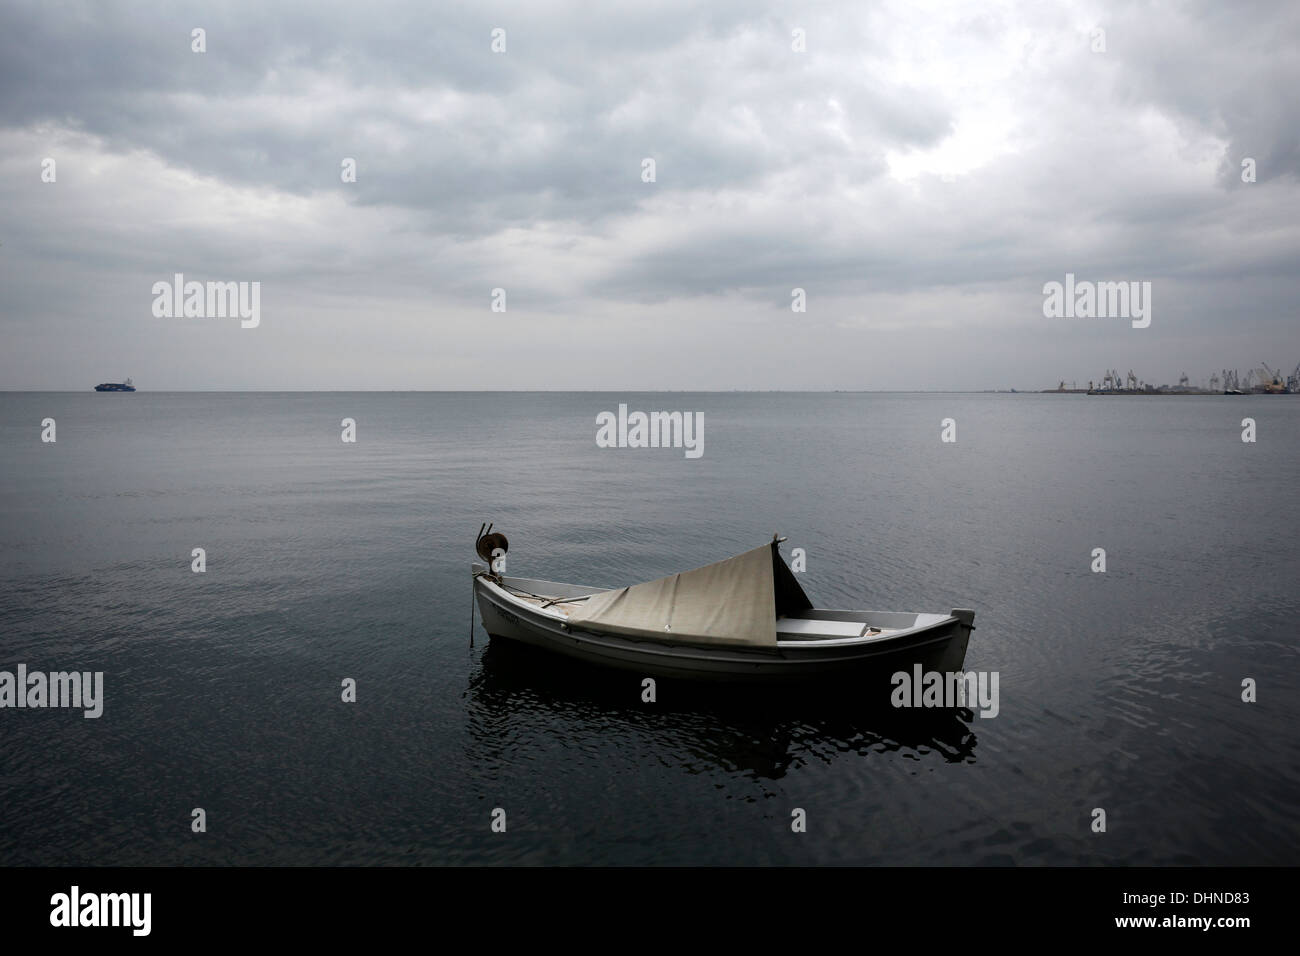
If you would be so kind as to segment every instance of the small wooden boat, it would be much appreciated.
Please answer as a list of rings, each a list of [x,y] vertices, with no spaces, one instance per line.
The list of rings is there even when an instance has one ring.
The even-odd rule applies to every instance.
[[[778,550],[780,539],[714,564],[650,582],[609,589],[504,575],[505,538],[498,533],[489,545],[480,531],[479,553],[486,563],[472,564],[473,584],[484,627],[491,636],[523,642],[596,664],[620,668],[651,676],[720,680],[796,680],[856,675],[867,669],[887,674],[914,668],[949,673],[962,670],[974,616],[972,609],[953,609],[949,614],[815,609]]]

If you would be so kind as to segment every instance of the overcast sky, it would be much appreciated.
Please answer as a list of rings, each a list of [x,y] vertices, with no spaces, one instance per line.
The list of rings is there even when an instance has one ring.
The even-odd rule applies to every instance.
[[[79,389],[131,375],[142,389],[253,387],[612,387],[650,389],[1037,389],[1119,368],[1156,383],[1267,362],[1287,373],[1300,361],[1300,3],[808,2],[715,1],[707,3],[63,3],[4,0],[0,15],[0,388]],[[1071,272],[1080,280],[1152,282],[1152,324],[1137,330],[1124,318],[1044,318],[1042,286]],[[260,326],[244,329],[237,318],[155,318],[152,285],[180,273],[188,280],[261,282]],[[791,311],[793,288],[806,290],[807,312]],[[341,181],[343,159],[356,159],[357,182]],[[506,289],[506,312],[491,311],[493,288]],[[194,28],[206,30],[206,53],[192,52]],[[643,182],[643,158],[655,159],[655,183]],[[494,28],[505,30],[505,53],[492,52]],[[1255,160],[1256,182],[1242,182],[1244,159]],[[45,159],[55,160],[55,182],[41,181]]]

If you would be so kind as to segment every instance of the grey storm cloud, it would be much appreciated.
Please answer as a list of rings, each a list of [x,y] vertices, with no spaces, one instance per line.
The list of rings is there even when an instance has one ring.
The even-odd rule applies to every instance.
[[[475,232],[541,217],[592,223],[611,213],[634,209],[640,197],[626,171],[648,155],[671,168],[676,181],[698,190],[742,186],[772,172],[833,155],[862,164],[856,148],[814,124],[829,96],[838,93],[858,130],[878,142],[932,144],[950,123],[941,107],[871,77],[838,76],[833,64],[818,72],[793,67],[782,27],[751,3],[588,11],[584,6],[491,11],[481,6],[249,5],[216,8],[107,3],[55,9],[40,4],[6,11],[2,83],[25,94],[0,104],[0,118],[10,127],[54,121],[100,137],[108,150],[144,149],[198,173],[300,193],[335,187],[339,153],[356,154],[370,173],[359,180],[355,202],[428,209],[443,228]],[[495,23],[507,26],[509,56],[487,56],[489,31]],[[188,33],[199,22],[208,33],[209,55],[197,59],[188,48]],[[792,135],[801,113],[815,120]]]
[[[507,287],[513,312],[544,317],[548,327],[508,326],[536,357],[575,355],[646,385],[658,380],[621,358],[620,337],[638,336],[655,311],[691,321],[663,323],[664,348],[675,351],[662,386],[765,387],[758,380],[717,380],[718,356],[747,347],[758,369],[774,348],[819,370],[781,386],[897,387],[917,380],[934,326],[976,354],[1007,326],[1023,327],[1024,354],[1003,347],[963,387],[997,386],[1024,364],[1080,353],[1074,329],[1052,340],[1040,313],[1042,284],[1066,273],[1151,280],[1184,336],[1136,345],[1141,356],[1218,366],[1244,319],[1275,347],[1300,352],[1294,306],[1300,245],[1299,7],[1288,3],[775,4],[87,3],[9,3],[0,8],[1,327],[10,345],[0,363],[0,385],[78,387],[100,353],[169,382],[306,384],[338,376],[339,342],[365,370],[342,384],[474,384],[488,380],[473,339],[491,288]],[[255,352],[237,338],[196,342],[181,326],[151,326],[139,290],[179,270],[200,278],[259,278],[283,319],[262,329]],[[848,356],[874,332],[890,335],[906,361],[890,376],[863,383]],[[519,384],[585,385],[571,362],[524,362],[509,370]],[[791,320],[790,290],[807,288],[810,312]],[[58,185],[39,181],[43,156],[59,158]],[[775,325],[783,315],[802,329],[792,348]],[[339,181],[342,158],[357,159],[357,183]],[[61,346],[71,330],[90,346],[78,355]],[[491,30],[506,29],[507,53],[491,52]],[[190,51],[193,28],[206,30],[207,53]],[[1258,181],[1242,183],[1241,160],[1254,159]],[[656,182],[641,182],[641,161],[655,159]],[[805,31],[807,52],[792,50],[793,30]],[[1095,29],[1105,29],[1105,52],[1091,48]]]

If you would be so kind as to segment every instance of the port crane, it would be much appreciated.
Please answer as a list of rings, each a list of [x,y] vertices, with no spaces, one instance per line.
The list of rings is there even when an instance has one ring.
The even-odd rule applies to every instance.
[[[1264,373],[1263,387],[1267,392],[1274,393],[1280,393],[1285,390],[1285,386],[1280,374],[1276,372],[1265,363],[1261,362],[1261,368]]]

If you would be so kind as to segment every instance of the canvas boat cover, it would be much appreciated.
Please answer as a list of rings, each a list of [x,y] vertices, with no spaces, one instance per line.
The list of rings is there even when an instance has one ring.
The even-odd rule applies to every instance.
[[[779,553],[775,542],[691,571],[595,595],[568,615],[569,623],[589,630],[682,643],[776,647],[776,617],[809,609],[813,606]]]

